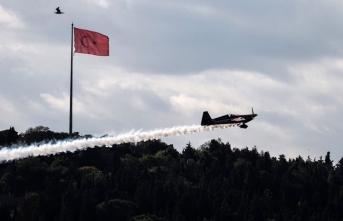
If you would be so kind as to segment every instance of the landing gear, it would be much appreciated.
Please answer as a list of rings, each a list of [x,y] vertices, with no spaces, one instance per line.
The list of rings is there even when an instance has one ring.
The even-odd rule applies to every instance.
[[[243,123],[244,124],[242,124],[238,127],[245,129],[249,126],[247,125]]]

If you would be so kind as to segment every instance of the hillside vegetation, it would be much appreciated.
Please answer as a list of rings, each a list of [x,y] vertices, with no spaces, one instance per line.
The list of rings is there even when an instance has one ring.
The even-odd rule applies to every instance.
[[[224,220],[343,220],[343,158],[333,166],[329,151],[323,160],[304,159],[300,156],[295,159],[286,159],[284,155],[272,158],[268,152],[258,151],[257,147],[238,149],[218,139],[205,143],[196,149],[189,142],[180,154],[173,146],[157,140],[135,143],[128,143],[106,147],[97,147],[71,153],[62,153],[57,155],[34,157],[0,164],[0,220],[30,220],[34,221],[53,220],[121,220],[142,221],[183,220],[187,221]],[[12,127],[8,130],[0,131],[0,145],[5,146],[16,144],[24,145],[39,142],[56,141],[67,138],[69,134],[51,132],[48,127],[29,128],[25,133],[19,134]],[[81,137],[75,132],[74,138]]]

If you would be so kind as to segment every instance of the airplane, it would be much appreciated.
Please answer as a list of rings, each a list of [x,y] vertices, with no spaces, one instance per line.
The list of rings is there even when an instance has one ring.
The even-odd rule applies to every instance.
[[[201,124],[203,126],[215,125],[226,124],[239,125],[240,129],[241,128],[245,129],[249,126],[245,124],[253,119],[258,115],[254,113],[253,108],[252,109],[252,114],[240,115],[233,115],[235,114],[226,115],[216,118],[212,119],[208,112],[207,111],[203,112],[203,114]]]
[[[56,14],[64,14],[64,12],[61,12],[58,6],[56,9],[55,15]]]

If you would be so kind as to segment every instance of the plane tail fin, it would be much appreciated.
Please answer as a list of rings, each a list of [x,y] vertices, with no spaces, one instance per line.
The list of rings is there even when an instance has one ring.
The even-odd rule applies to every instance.
[[[201,125],[205,126],[203,125],[211,125],[212,119],[207,111],[203,112],[203,114],[201,124]]]

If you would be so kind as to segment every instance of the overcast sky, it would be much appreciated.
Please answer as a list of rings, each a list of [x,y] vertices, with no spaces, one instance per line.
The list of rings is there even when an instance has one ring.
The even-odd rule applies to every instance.
[[[269,151],[271,155],[277,157],[284,153],[288,159],[301,155],[305,160],[309,157],[317,160],[329,151],[334,164],[343,157],[342,111],[343,103],[343,2],[336,0],[248,0],[210,0],[113,0],[38,0],[29,2],[25,0],[0,0],[0,131],[12,126],[20,133],[31,127],[44,125],[57,132],[69,132],[69,95],[71,48],[71,22],[78,28],[91,30],[107,35],[110,39],[110,57],[104,57],[82,54],[74,54],[74,131],[99,136],[105,134],[119,134],[133,129],[146,131],[183,125],[200,125],[202,112],[207,110],[213,118],[228,114],[250,114],[252,106],[259,117],[249,123],[246,130],[238,128],[221,129],[197,134],[161,139],[181,151],[189,141],[196,148],[208,141],[219,138],[237,148],[257,147],[258,151]],[[57,6],[66,14],[57,15],[53,12]]]

